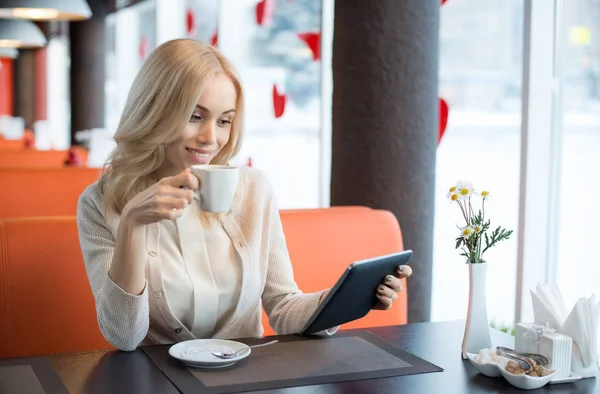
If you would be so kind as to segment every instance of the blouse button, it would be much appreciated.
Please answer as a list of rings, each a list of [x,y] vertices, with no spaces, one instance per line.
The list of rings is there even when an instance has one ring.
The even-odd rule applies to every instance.
[[[161,291],[157,291],[156,296],[158,298],[162,298],[163,294],[163,292]]]
[[[181,328],[177,328],[173,331],[178,334],[182,332],[182,329]]]
[[[157,255],[158,254],[154,251],[150,251],[149,254],[151,257],[156,257]]]

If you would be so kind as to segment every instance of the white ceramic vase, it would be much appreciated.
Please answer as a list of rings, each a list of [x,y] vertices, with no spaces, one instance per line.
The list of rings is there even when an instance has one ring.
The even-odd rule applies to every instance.
[[[490,335],[490,329],[488,319],[486,301],[486,291],[487,263],[469,263],[469,295],[467,316],[464,335],[462,345],[462,358],[467,359],[466,353],[478,354],[480,349],[489,349],[492,347]]]

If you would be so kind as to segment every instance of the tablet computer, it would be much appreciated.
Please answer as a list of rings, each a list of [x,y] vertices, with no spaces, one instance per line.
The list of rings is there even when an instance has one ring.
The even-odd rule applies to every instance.
[[[310,335],[366,316],[377,303],[376,291],[386,275],[395,274],[398,266],[407,264],[411,260],[413,253],[411,250],[377,257],[352,263],[344,272],[303,328],[299,335]]]

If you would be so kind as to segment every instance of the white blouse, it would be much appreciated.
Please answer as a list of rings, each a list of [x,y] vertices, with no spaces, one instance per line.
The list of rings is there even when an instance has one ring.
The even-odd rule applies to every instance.
[[[161,255],[168,257],[161,259],[162,277],[168,304],[175,317],[191,331],[196,338],[208,338],[225,325],[237,306],[242,282],[241,273],[241,262],[230,239],[216,215],[203,213],[195,202],[183,210],[183,216],[176,221],[161,221],[160,238]],[[197,237],[194,247],[193,261],[185,261],[180,247],[179,231],[189,231]]]

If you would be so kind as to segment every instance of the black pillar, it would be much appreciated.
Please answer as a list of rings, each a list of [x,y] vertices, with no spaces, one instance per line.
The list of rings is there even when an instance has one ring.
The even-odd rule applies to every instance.
[[[438,36],[440,0],[336,0],[333,49],[333,85],[331,205],[364,205],[393,212],[398,219],[402,230],[405,248],[415,251],[411,265],[415,274],[408,282],[408,321],[415,322],[430,320],[431,303],[435,172],[438,120]]]
[[[71,127],[72,143],[75,144],[74,135],[79,130],[104,127],[105,96],[104,92],[105,72],[105,18],[108,13],[109,3],[105,0],[89,0],[89,4],[93,15],[89,20],[70,23],[69,30],[71,61],[70,75]]]
[[[19,54],[14,63],[14,72],[13,76],[14,84],[14,116],[21,117],[24,119],[24,126],[28,129],[33,129],[35,121],[36,110],[35,105],[36,101],[35,94],[36,70],[35,57],[35,49],[24,49],[19,51]]]

